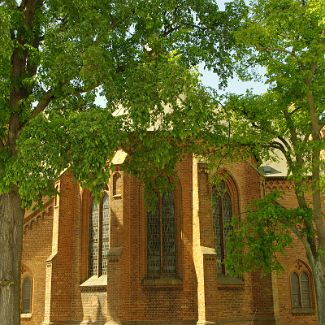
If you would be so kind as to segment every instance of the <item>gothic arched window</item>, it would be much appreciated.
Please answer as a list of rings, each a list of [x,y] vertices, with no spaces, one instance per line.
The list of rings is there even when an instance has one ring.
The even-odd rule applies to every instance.
[[[176,231],[175,208],[175,202],[174,193],[166,193],[162,195],[157,195],[155,204],[147,211],[147,270],[149,278],[171,277],[176,275],[177,268],[176,253]]]
[[[310,313],[312,310],[311,287],[311,282],[309,272],[304,269],[297,270],[291,273],[290,279],[291,285],[291,293],[292,309],[293,313]]]
[[[32,278],[31,276],[25,276],[27,277],[23,277],[22,283],[21,294],[21,313],[24,314],[31,314],[32,300],[32,287],[33,283]]]
[[[233,214],[233,209],[235,202],[238,198],[232,196],[228,186],[225,181],[221,181],[217,186],[213,186],[212,191],[212,211],[214,231],[215,242],[215,246],[217,257],[217,270],[219,274],[226,275],[227,271],[225,265],[225,259],[227,251],[227,239],[232,229],[231,225]]]
[[[107,262],[109,246],[109,238],[110,216],[109,194],[108,191],[104,191],[101,201],[98,203],[93,199],[90,216],[89,230],[90,228],[89,237],[89,276],[98,276],[102,275],[107,274]]]

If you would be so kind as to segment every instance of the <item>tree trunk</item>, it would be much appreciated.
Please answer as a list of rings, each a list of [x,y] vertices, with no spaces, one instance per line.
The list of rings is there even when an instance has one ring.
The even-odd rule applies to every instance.
[[[321,325],[325,325],[325,257],[323,256],[319,256],[315,258],[313,256],[309,255],[308,257],[311,268],[312,266],[314,284],[315,288],[316,298],[315,304],[317,309],[318,324]]]
[[[23,225],[24,211],[21,207],[21,201],[16,188],[12,188],[9,193],[0,195],[0,249],[1,253],[0,268],[0,319],[2,325],[16,325],[20,324],[20,293],[21,271],[21,262],[23,231]]]

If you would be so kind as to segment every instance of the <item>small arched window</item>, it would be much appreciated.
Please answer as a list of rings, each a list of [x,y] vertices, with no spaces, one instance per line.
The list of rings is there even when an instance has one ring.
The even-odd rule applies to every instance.
[[[32,288],[33,284],[32,277],[30,276],[25,276],[27,277],[23,277],[22,285],[21,304],[21,313],[24,314],[31,314],[32,302]]]
[[[108,191],[105,191],[99,204],[93,199],[91,210],[89,229],[90,229],[89,236],[89,276],[99,276],[107,274],[107,263],[109,246],[110,218],[110,212],[109,195]]]
[[[174,193],[166,193],[162,195],[157,195],[155,206],[150,209],[147,214],[147,269],[149,278],[171,277],[176,275],[176,229],[175,210]]]
[[[217,255],[217,270],[219,274],[223,275],[227,275],[227,271],[225,265],[225,260],[227,252],[227,240],[232,229],[232,222],[234,206],[238,198],[233,195],[225,181],[221,181],[217,186],[213,186],[212,191],[212,195],[211,199],[212,203],[212,212],[214,232],[215,242],[215,247]]]
[[[116,172],[113,176],[113,197],[121,196],[122,192],[122,178],[120,173]]]
[[[305,270],[303,269],[299,271],[292,272],[290,277],[291,287],[291,293],[292,309],[293,313],[308,313],[312,312],[311,293],[311,287],[310,274]]]

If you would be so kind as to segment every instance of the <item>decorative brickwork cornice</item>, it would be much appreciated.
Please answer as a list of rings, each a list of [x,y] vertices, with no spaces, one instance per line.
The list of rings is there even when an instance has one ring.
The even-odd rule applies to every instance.
[[[44,209],[42,210],[38,209],[30,214],[26,217],[24,219],[24,233],[25,233],[27,229],[31,229],[34,223],[38,223],[40,220],[44,220],[45,216],[48,216],[53,215],[53,207],[54,201],[55,200],[51,199],[44,204]]]
[[[266,179],[265,186],[266,192],[281,191],[289,191],[293,190],[294,187],[292,182],[286,179],[280,178],[282,179]]]

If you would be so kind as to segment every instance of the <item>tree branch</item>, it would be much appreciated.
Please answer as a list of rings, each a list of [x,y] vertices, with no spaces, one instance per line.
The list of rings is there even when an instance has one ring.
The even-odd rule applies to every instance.
[[[50,90],[46,92],[40,100],[35,108],[32,112],[31,117],[32,118],[36,117],[37,115],[44,111],[50,102],[54,97],[52,90]]]
[[[31,119],[35,117],[39,114],[44,111],[53,99],[55,99],[54,90],[52,89],[44,93],[43,97],[40,100],[34,110],[33,110],[31,115]],[[100,85],[94,85],[87,88],[81,88],[83,87],[75,88],[69,92],[65,93],[65,96],[75,96],[92,90],[99,86]],[[59,86],[64,87],[64,83]]]
[[[289,150],[291,147],[287,140],[281,136],[278,136],[278,139],[283,143],[287,150]]]
[[[292,115],[297,112],[300,108],[301,107],[297,107],[292,111],[291,110],[290,115]]]
[[[318,140],[320,136],[319,133],[321,129],[321,127],[319,123],[319,120],[316,113],[316,105],[313,93],[311,88],[313,79],[317,69],[317,67],[316,63],[313,63],[311,69],[310,74],[307,79],[306,77],[305,84],[308,88],[307,95],[307,100],[309,109],[309,113],[312,125],[312,132],[313,138],[314,140]]]
[[[295,128],[294,123],[290,114],[287,107],[283,109],[283,113],[286,121],[287,127],[290,133],[290,136],[292,144],[294,148],[297,146],[298,140],[298,136]]]
[[[42,6],[42,0],[23,0],[20,6],[20,7],[23,11],[24,12],[25,22],[29,29],[30,29],[33,23],[34,15],[35,17],[36,8]]]
[[[287,148],[286,144],[285,146],[285,142],[283,143],[275,141],[274,141],[270,143],[269,147],[272,148],[276,149],[282,152],[287,161],[289,166],[293,164],[292,159],[288,150],[290,147]]]
[[[256,48],[259,51],[264,52],[262,51],[269,52],[279,52],[284,53],[291,56],[295,58],[297,58],[295,51],[290,51],[283,48],[275,47],[268,47],[257,45]]]
[[[303,139],[303,144],[306,145],[309,138],[311,134],[312,133],[309,133],[305,134],[305,135]]]

